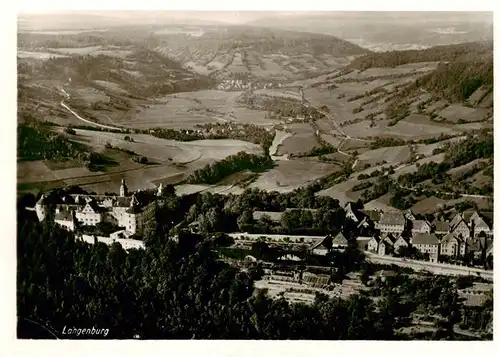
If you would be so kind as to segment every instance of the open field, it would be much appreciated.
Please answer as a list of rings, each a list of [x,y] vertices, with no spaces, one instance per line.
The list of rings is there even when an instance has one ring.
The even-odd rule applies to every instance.
[[[461,120],[468,122],[472,122],[484,120],[488,118],[491,114],[491,110],[483,108],[472,108],[468,107],[458,104],[452,104],[439,112],[438,116],[443,118],[448,121],[456,123]]]
[[[261,174],[257,180],[249,186],[271,191],[274,190],[281,192],[289,192],[296,188],[307,184],[324,176],[342,169],[338,165],[315,162],[311,160],[303,159],[293,159],[295,160],[279,161],[277,166]]]
[[[259,89],[252,92],[256,95],[266,95],[266,96],[282,98],[286,99],[288,98],[294,100],[301,100],[301,98],[300,94],[296,91],[288,89]]]
[[[350,196],[355,193],[351,191],[353,186],[361,181],[355,179],[351,179],[332,186],[328,188],[317,193],[318,196],[324,196],[331,197],[338,200],[341,205],[345,205],[349,202],[353,201],[353,197]]]
[[[434,150],[440,148],[444,145],[448,143],[452,144],[464,139],[465,139],[465,136],[460,136],[444,140],[431,144],[419,144],[415,145],[415,151],[417,155],[431,156]]]
[[[297,134],[290,137],[286,138],[281,144],[278,149],[277,155],[291,154],[295,154],[304,153],[309,151],[315,147],[319,146],[315,136],[311,134]]]
[[[388,126],[388,121],[386,120],[376,121],[374,127],[370,127],[370,121],[366,120],[350,125],[344,126],[343,129],[346,133],[352,136],[362,137],[366,138],[375,136],[388,137],[403,137],[406,139],[422,139],[435,137],[442,133],[450,135],[458,134],[461,132],[447,126],[436,124],[418,124],[405,120],[399,122],[393,126]]]
[[[73,140],[90,146],[94,151],[102,153],[116,161],[119,165],[107,168],[105,172],[91,172],[82,166],[57,170],[51,170],[43,161],[23,162],[18,165],[18,184],[48,183],[53,182],[60,186],[81,185],[98,192],[103,192],[107,190],[114,191],[118,188],[121,178],[126,177],[130,189],[149,188],[155,187],[164,180],[169,181],[174,177],[182,173],[187,174],[206,165],[242,151],[253,153],[261,152],[260,146],[247,142],[235,140],[204,140],[188,142],[180,142],[162,139],[143,134],[131,135],[134,142],[126,141],[123,134],[83,130],[77,129]],[[120,151],[106,148],[107,143],[115,147],[132,151],[139,156],[144,156],[154,164],[143,165],[132,161],[133,156]]]
[[[365,151],[359,155],[358,159],[366,163],[373,163],[380,162],[383,160],[390,164],[402,162],[406,160],[410,157],[410,150],[408,146],[404,145],[405,146],[386,147],[373,150]]]
[[[114,120],[121,125],[132,128],[150,128],[157,127],[175,129],[194,129],[197,125],[201,125],[211,123],[222,123],[229,122],[244,123],[265,126],[272,126],[280,122],[272,119],[266,119],[264,111],[247,109],[244,105],[237,103],[237,99],[241,94],[241,92],[226,92],[214,90],[205,90],[207,91],[186,92],[169,95],[146,107],[130,111],[123,116]]]
[[[389,203],[392,196],[390,193],[388,193],[378,198],[368,202],[364,205],[365,209],[370,210],[376,210],[389,211],[394,209]]]
[[[251,143],[238,140],[225,139],[217,140],[201,140],[186,142],[177,141],[158,138],[145,134],[134,134],[128,135],[135,141],[131,142],[124,139],[124,134],[95,131],[81,130],[76,130],[77,134],[75,140],[89,145],[98,151],[102,150],[107,143],[125,149],[134,151],[139,155],[144,156],[162,162],[170,161],[185,164],[199,160],[219,160],[242,151],[253,153],[258,153],[262,150],[258,145]]]
[[[104,91],[89,87],[85,87],[81,86],[83,87],[68,88],[67,91],[71,96],[84,101],[87,103],[106,102],[110,102],[110,96],[106,95]]]
[[[280,145],[282,145],[283,141],[292,136],[293,135],[285,131],[276,130],[274,139],[269,151],[271,155],[277,155]]]
[[[459,178],[464,174],[470,171],[476,166],[478,166],[487,162],[487,160],[483,159],[476,159],[464,165],[459,166],[451,169],[446,172],[451,175],[453,179],[457,179]]]
[[[30,59],[30,58],[34,59],[43,60],[47,60],[51,58],[59,58],[68,57],[68,56],[61,54],[46,52],[25,51],[18,51],[17,53],[17,57],[19,58],[23,58]]]
[[[133,51],[121,49],[121,47],[111,46],[103,47],[105,46],[90,46],[88,47],[82,47],[60,48],[49,48],[48,50],[53,53],[56,53],[66,55],[77,55],[81,56],[86,55],[90,55],[94,56],[103,55],[113,57],[125,58],[133,53]]]
[[[56,36],[65,35],[78,35],[84,33],[105,32],[109,30],[107,29],[102,29],[94,28],[96,29],[91,29],[87,30],[83,29],[79,30],[52,30],[36,31],[32,31],[19,29],[19,33],[24,33],[40,35],[52,35]]]

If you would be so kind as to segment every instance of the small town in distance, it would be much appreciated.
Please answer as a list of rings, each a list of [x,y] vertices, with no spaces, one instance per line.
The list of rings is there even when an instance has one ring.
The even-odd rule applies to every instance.
[[[17,337],[27,339],[394,340],[493,340],[494,211],[493,54],[492,13],[426,13],[424,22],[414,14],[401,12],[397,18],[384,13],[266,13],[231,24],[224,15],[215,20],[201,13],[179,16],[168,13],[92,14],[76,12],[67,16],[24,14],[18,20],[17,235]]]

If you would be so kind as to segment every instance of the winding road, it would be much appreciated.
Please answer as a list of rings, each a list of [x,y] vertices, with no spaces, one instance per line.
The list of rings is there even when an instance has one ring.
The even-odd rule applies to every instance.
[[[116,130],[124,132],[125,130],[122,128],[100,124],[84,118],[82,117],[71,108],[62,100],[60,103],[61,106],[67,110],[72,114],[78,119],[88,124],[106,129],[112,130]],[[70,95],[63,89],[61,89],[61,90],[65,96],[65,100],[69,99]]]

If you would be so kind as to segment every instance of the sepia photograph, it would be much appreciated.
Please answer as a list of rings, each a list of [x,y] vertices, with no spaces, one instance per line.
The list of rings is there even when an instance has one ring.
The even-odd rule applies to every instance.
[[[326,11],[203,11],[125,10],[25,11],[17,13],[17,59],[16,308],[17,340],[248,340],[493,341],[494,144],[493,137],[493,11]]]

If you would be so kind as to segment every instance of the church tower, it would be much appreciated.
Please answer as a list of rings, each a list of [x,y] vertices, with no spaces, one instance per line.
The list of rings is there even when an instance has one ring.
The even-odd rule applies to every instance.
[[[125,181],[126,180],[122,179],[120,189],[120,197],[126,197],[128,194],[128,189],[125,183]]]

